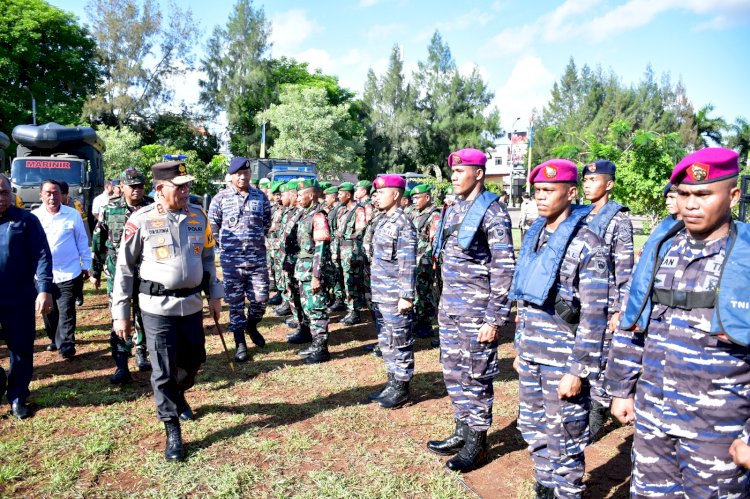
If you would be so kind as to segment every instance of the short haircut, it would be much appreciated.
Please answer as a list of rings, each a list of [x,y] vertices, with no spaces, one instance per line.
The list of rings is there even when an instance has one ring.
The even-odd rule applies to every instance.
[[[0,182],[4,183],[7,185],[8,189],[12,189],[12,184],[9,178],[4,174],[0,173]]]
[[[69,194],[69,186],[67,182],[65,181],[60,181],[61,193],[66,195]]]
[[[52,184],[58,187],[62,194],[63,192],[63,187],[60,181],[53,179],[47,179],[42,181],[40,185],[40,189],[43,189],[46,184]],[[67,188],[66,191],[64,192],[67,192]]]

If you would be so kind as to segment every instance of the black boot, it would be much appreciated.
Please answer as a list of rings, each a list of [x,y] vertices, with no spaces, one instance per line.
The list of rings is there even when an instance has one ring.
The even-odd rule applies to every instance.
[[[169,461],[179,461],[184,459],[184,449],[182,440],[179,419],[175,418],[164,422],[166,434],[165,458]]]
[[[592,442],[596,439],[597,435],[608,420],[609,414],[609,408],[595,400],[591,400],[591,407],[589,417],[590,434]]]
[[[431,346],[434,347],[439,347],[440,345],[440,340],[438,339],[431,341]]]
[[[295,319],[292,315],[285,320],[285,325],[291,329],[295,329],[299,327],[299,323],[296,318]]]
[[[434,336],[433,328],[431,323],[419,323],[414,326],[413,333],[415,337],[420,338],[426,338]]]
[[[287,342],[291,344],[302,344],[307,343],[312,341],[312,337],[309,325],[302,324],[296,332],[287,336]]]
[[[348,326],[352,326],[361,323],[361,318],[359,313],[355,310],[348,312],[348,314],[342,319],[341,323]]]
[[[291,308],[288,302],[289,301],[286,301],[279,306],[273,309],[276,316],[283,316],[290,315],[291,313]]]
[[[282,294],[278,293],[272,297],[268,300],[268,305],[272,306],[276,306],[281,305],[283,300],[281,295]]]
[[[137,367],[140,372],[146,372],[151,371],[152,367],[150,362],[148,358],[148,352],[146,346],[137,346],[135,354],[135,360]]]
[[[234,360],[239,363],[243,363],[248,361],[249,359],[244,332],[240,331],[234,331],[233,335],[236,347],[236,352],[234,356]]]
[[[132,377],[128,367],[128,355],[124,352],[117,351],[113,353],[116,366],[116,369],[114,373],[110,378],[110,383],[122,385],[132,382]]]
[[[330,354],[327,347],[327,338],[323,335],[319,335],[314,338],[311,346],[311,350],[304,358],[304,362],[307,364],[315,364],[325,362],[330,360]]]
[[[393,373],[389,372],[387,374],[387,383],[385,387],[381,390],[372,393],[367,396],[370,401],[377,401],[386,396],[389,388],[392,382],[395,378]]]
[[[547,487],[540,483],[536,482],[534,491],[535,493],[535,499],[554,499],[554,489]]]
[[[428,450],[436,454],[444,456],[453,455],[459,452],[463,447],[465,443],[466,434],[468,426],[456,418],[455,423],[455,432],[444,440],[436,440],[428,441],[427,446]]]
[[[252,319],[249,318],[246,325],[246,331],[249,335],[251,340],[256,346],[261,347],[265,346],[266,342],[264,338],[258,330],[257,327],[261,319],[252,318]]]
[[[379,346],[379,344],[376,344],[373,349],[371,354],[377,357],[382,357],[382,352]]]
[[[329,312],[340,312],[346,310],[346,306],[342,300],[338,299],[334,301],[334,302],[328,309]]]
[[[184,392],[180,392],[178,406],[179,418],[184,421],[189,421],[194,420],[195,416],[185,397]]]
[[[378,400],[380,407],[388,409],[393,409],[398,408],[406,404],[409,400],[409,381],[399,381],[394,378],[390,385],[392,387],[390,390],[386,390],[384,396]]]
[[[478,431],[468,428],[467,433],[466,442],[457,455],[448,461],[446,465],[451,471],[466,472],[470,471],[482,465],[487,457],[487,431]]]

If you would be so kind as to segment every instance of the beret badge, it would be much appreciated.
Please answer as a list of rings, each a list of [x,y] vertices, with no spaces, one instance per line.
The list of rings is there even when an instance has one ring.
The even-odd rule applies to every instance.
[[[551,164],[544,167],[544,174],[545,178],[550,179],[554,179],[557,175],[557,168]]]
[[[694,180],[699,182],[704,180],[708,177],[710,168],[709,165],[702,163],[694,163],[689,169],[690,175]]]
[[[452,157],[451,164],[454,165],[458,165],[462,164],[462,160],[461,156],[457,154],[453,154]]]

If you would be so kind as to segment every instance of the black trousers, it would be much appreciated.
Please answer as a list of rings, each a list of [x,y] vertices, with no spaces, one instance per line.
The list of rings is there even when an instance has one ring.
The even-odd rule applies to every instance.
[[[8,374],[7,397],[11,404],[17,400],[24,404],[29,394],[29,385],[32,378],[35,331],[35,308],[34,301],[32,300],[27,303],[12,307],[0,307],[0,324],[2,328],[2,333],[10,354],[10,368]]]
[[[193,386],[197,372],[206,359],[205,344],[205,336],[203,328],[202,311],[186,316],[165,316],[152,314],[142,311],[143,322],[152,368],[151,380],[158,420],[167,421],[178,417],[183,401],[184,392]]]
[[[76,298],[81,292],[83,285],[82,275],[80,275],[71,280],[55,284],[57,290],[53,292],[53,308],[51,312],[44,316],[44,320],[45,330],[50,341],[55,343],[59,349],[67,348],[74,346],[75,339],[76,317],[76,306],[75,302]]]

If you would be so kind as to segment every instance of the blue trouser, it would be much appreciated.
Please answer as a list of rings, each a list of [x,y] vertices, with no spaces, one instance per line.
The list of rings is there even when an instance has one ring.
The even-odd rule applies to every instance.
[[[29,385],[32,378],[35,329],[35,305],[33,299],[27,303],[17,305],[13,307],[0,307],[0,323],[3,335],[10,354],[10,368],[8,374],[7,397],[11,404],[17,400],[24,404],[29,394]]]
[[[229,330],[236,334],[241,334],[245,331],[248,319],[259,322],[264,314],[269,292],[269,281],[267,269],[264,265],[256,267],[246,267],[230,265],[223,261],[222,266],[224,277],[225,300],[229,306]],[[245,302],[247,298],[248,303],[246,316],[245,309]]]
[[[378,335],[378,342],[387,371],[393,374],[396,380],[409,382],[413,376],[414,370],[414,358],[412,328],[412,313],[404,314],[399,313],[395,304],[372,303],[372,309]]]

